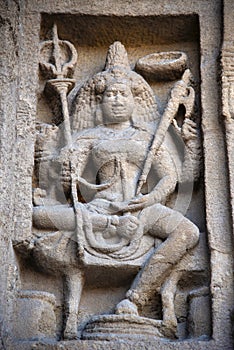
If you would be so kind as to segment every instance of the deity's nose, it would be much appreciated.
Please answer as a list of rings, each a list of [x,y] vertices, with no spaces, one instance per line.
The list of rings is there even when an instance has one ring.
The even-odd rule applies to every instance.
[[[115,98],[115,102],[122,104],[123,104],[123,97],[121,93],[116,93]]]

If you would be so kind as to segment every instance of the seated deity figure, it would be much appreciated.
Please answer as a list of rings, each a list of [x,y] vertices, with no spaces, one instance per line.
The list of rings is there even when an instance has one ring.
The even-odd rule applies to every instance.
[[[35,205],[33,215],[34,224],[37,228],[44,229],[76,232],[76,241],[78,245],[83,243],[90,252],[95,251],[97,255],[121,260],[121,256],[131,259],[132,242],[140,242],[143,236],[148,235],[161,240],[161,242],[146,259],[125,297],[116,307],[116,314],[129,314],[138,315],[138,307],[142,307],[159,290],[173,268],[189,250],[195,246],[200,238],[197,226],[179,212],[166,206],[169,196],[174,193],[178,182],[178,172],[173,158],[163,141],[157,151],[151,155],[150,169],[145,179],[145,183],[139,188],[139,182],[157,130],[160,119],[153,91],[142,76],[131,70],[124,47],[118,42],[111,46],[108,54],[105,70],[91,78],[80,90],[75,98],[71,111],[72,147],[63,147],[54,158],[61,167],[60,173],[62,186],[69,204]],[[190,126],[191,133],[194,137],[194,126],[189,119],[184,123]]]

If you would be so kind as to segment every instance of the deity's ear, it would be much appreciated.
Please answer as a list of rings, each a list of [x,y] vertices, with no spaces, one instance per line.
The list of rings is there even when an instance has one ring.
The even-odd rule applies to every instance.
[[[102,102],[102,95],[97,95],[96,98],[97,102],[100,103]]]

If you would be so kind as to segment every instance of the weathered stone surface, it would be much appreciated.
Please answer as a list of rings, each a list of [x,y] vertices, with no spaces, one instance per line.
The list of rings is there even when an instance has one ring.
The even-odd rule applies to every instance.
[[[99,1],[91,2],[58,0],[48,3],[41,1],[1,1],[0,31],[1,35],[0,149],[1,221],[0,246],[0,348],[13,349],[233,349],[233,343],[233,182],[233,92],[232,61],[233,57],[232,22],[234,7],[231,0],[224,1],[200,0],[195,2],[173,1]]]

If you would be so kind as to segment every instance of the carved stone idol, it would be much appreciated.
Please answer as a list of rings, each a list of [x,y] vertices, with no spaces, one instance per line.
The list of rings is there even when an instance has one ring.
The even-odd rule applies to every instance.
[[[201,152],[195,105],[196,96],[186,54],[182,52],[161,52],[142,57],[136,64],[136,72],[131,69],[125,48],[120,42],[115,42],[109,47],[104,70],[88,79],[81,88],[74,87],[69,110],[66,96],[75,83],[71,78],[77,57],[76,50],[70,42],[58,40],[56,25],[53,40],[44,42],[41,49],[41,72],[47,80],[45,92],[50,100],[54,98],[54,111],[57,103],[59,114],[56,125],[40,123],[37,128],[37,137],[35,149],[33,228],[31,240],[16,243],[15,250],[29,255],[37,269],[44,273],[62,277],[64,292],[62,339],[89,339],[104,340],[146,337],[173,339],[178,337],[179,331],[175,307],[175,297],[178,285],[182,278],[194,272],[208,276],[206,265],[205,238],[194,223],[173,207],[171,198],[177,193],[183,196],[192,195],[194,182],[198,180],[200,175]],[[114,275],[118,284],[125,285],[126,295],[116,303],[111,312],[104,314],[91,315],[80,325],[79,306],[85,281]],[[209,303],[209,290],[201,282],[195,290],[188,282],[189,309],[186,316],[191,336],[199,336],[203,334],[196,323],[196,301],[201,299],[205,309]],[[158,109],[154,91],[145,79],[173,83],[166,107],[161,114]],[[157,318],[147,315],[145,309],[158,298]],[[53,61],[46,62],[48,51],[52,46]],[[106,277],[107,295],[113,279]]]

